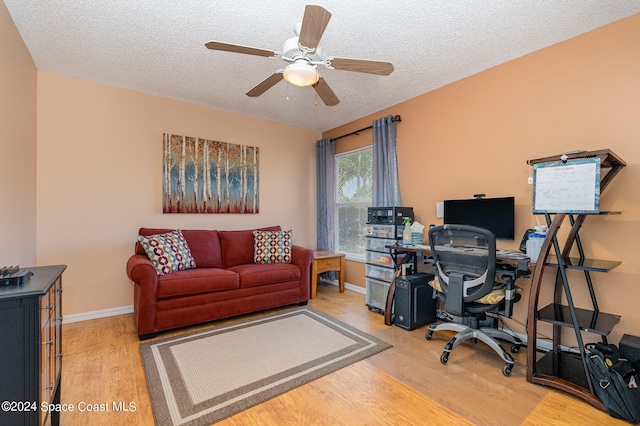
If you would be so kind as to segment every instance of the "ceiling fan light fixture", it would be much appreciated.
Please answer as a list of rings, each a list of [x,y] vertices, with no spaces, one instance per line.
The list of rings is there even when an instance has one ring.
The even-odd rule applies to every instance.
[[[288,65],[283,72],[284,79],[288,82],[299,87],[310,86],[318,82],[319,77],[317,71],[316,66],[311,65],[305,61],[298,61]]]

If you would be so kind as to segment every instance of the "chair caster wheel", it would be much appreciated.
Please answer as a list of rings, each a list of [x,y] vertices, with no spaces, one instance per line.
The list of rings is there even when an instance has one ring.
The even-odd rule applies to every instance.
[[[503,375],[507,376],[511,375],[513,365],[511,364],[505,364],[502,369]]]
[[[427,331],[427,332],[425,336],[426,340],[431,340],[433,335],[433,331],[431,330]]]
[[[511,352],[514,353],[519,353],[521,346],[522,345],[517,344],[513,344],[511,347]]]
[[[440,357],[440,361],[442,364],[446,364],[448,361],[449,353],[444,351]]]

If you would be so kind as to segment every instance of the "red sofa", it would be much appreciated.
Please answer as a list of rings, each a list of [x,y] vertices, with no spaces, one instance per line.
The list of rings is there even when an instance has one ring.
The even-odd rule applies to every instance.
[[[126,270],[128,276],[134,285],[134,311],[138,334],[141,340],[154,336],[161,331],[292,304],[306,305],[310,294],[310,279],[313,251],[293,244],[291,254],[291,263],[254,264],[254,239],[253,230],[226,231],[208,230],[181,230],[197,267],[159,276],[140,242],[136,243],[135,254],[128,259]],[[139,235],[146,236],[174,231],[169,229],[140,228]],[[259,230],[280,231],[280,227],[268,227]]]

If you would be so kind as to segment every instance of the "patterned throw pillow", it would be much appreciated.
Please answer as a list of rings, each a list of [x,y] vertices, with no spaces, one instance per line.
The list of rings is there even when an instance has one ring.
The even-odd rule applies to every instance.
[[[137,236],[147,255],[152,262],[156,271],[159,276],[166,274],[196,267],[194,259],[181,231],[177,230],[168,233],[145,236]]]
[[[258,264],[277,263],[291,263],[292,237],[292,231],[257,231],[253,231],[254,237],[254,263]]]

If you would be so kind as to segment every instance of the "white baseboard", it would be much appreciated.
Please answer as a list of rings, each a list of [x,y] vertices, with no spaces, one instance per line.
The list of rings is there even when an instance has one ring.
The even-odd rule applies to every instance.
[[[362,294],[366,294],[366,288],[358,286],[351,284],[345,282],[345,289],[348,289],[355,292]],[[338,285],[337,281],[336,283],[336,287]]]
[[[63,318],[63,324],[78,322],[87,320],[96,319],[124,314],[133,313],[134,309],[132,305],[122,307],[100,310],[94,311],[77,314],[65,315]]]
[[[351,284],[347,282],[345,282],[345,289],[348,289],[355,292],[362,294],[366,294],[366,289],[362,287]],[[332,280],[322,279],[321,281],[324,283],[332,285],[337,286],[339,285],[338,280]]]

